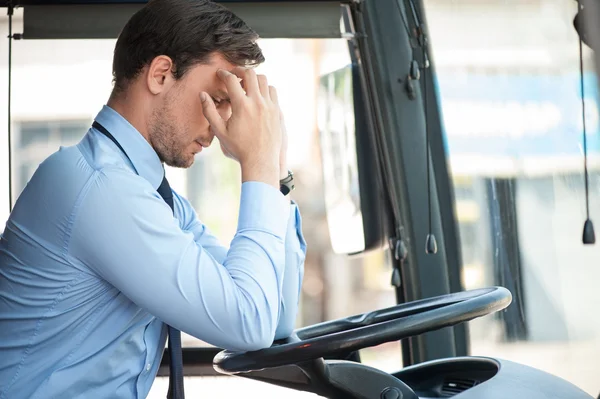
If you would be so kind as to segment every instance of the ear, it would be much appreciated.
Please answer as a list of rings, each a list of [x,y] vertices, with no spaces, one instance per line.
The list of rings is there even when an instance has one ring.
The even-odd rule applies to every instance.
[[[159,94],[169,88],[170,88],[174,81],[173,74],[172,76],[173,61],[167,56],[162,55],[154,58],[148,67],[147,82],[147,87],[152,94]]]

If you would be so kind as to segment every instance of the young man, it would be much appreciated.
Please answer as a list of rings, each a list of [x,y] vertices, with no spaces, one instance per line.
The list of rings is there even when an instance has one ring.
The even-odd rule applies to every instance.
[[[227,9],[211,2],[196,0],[153,0],[131,18],[119,36],[113,56],[114,91],[79,145],[58,151],[42,163],[15,204],[0,241],[0,398],[145,398],[156,375],[167,339],[172,357],[179,358],[180,330],[226,350],[250,351],[270,346],[274,339],[290,336],[296,315],[306,249],[298,209],[288,196],[291,177],[286,165],[286,141],[275,89],[248,67],[264,61],[253,31]],[[195,155],[211,144],[216,135],[225,154],[239,162],[242,174],[241,199],[237,232],[229,248],[223,247],[197,218],[188,201],[170,189],[163,166],[190,167]],[[172,363],[171,397],[182,397],[181,363]]]

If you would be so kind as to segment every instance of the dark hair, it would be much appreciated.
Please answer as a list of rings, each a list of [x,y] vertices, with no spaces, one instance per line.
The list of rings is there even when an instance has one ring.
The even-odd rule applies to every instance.
[[[256,42],[259,36],[238,17],[225,7],[207,0],[151,0],[128,21],[118,38],[114,51],[113,66],[114,94],[123,91],[131,80],[137,77],[143,68],[159,55],[166,55],[174,61],[173,77],[180,79],[190,67],[207,61],[213,53],[219,53],[230,63],[240,66],[252,66],[265,62],[262,52]]]

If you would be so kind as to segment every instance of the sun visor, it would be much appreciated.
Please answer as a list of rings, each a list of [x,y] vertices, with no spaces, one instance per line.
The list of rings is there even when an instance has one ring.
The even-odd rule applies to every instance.
[[[25,5],[23,12],[23,39],[110,39],[117,38],[121,30],[130,17],[144,4],[122,4],[93,4]],[[342,35],[340,29],[341,9],[340,2],[318,1],[284,1],[280,2],[253,2],[227,3],[223,4],[241,18],[263,38],[338,38]]]

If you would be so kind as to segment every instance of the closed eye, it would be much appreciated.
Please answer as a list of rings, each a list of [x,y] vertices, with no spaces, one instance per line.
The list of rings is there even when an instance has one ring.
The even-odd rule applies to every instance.
[[[224,106],[226,106],[230,104],[230,100],[229,99],[225,99],[213,98],[213,102],[214,102],[216,107],[218,108]]]

